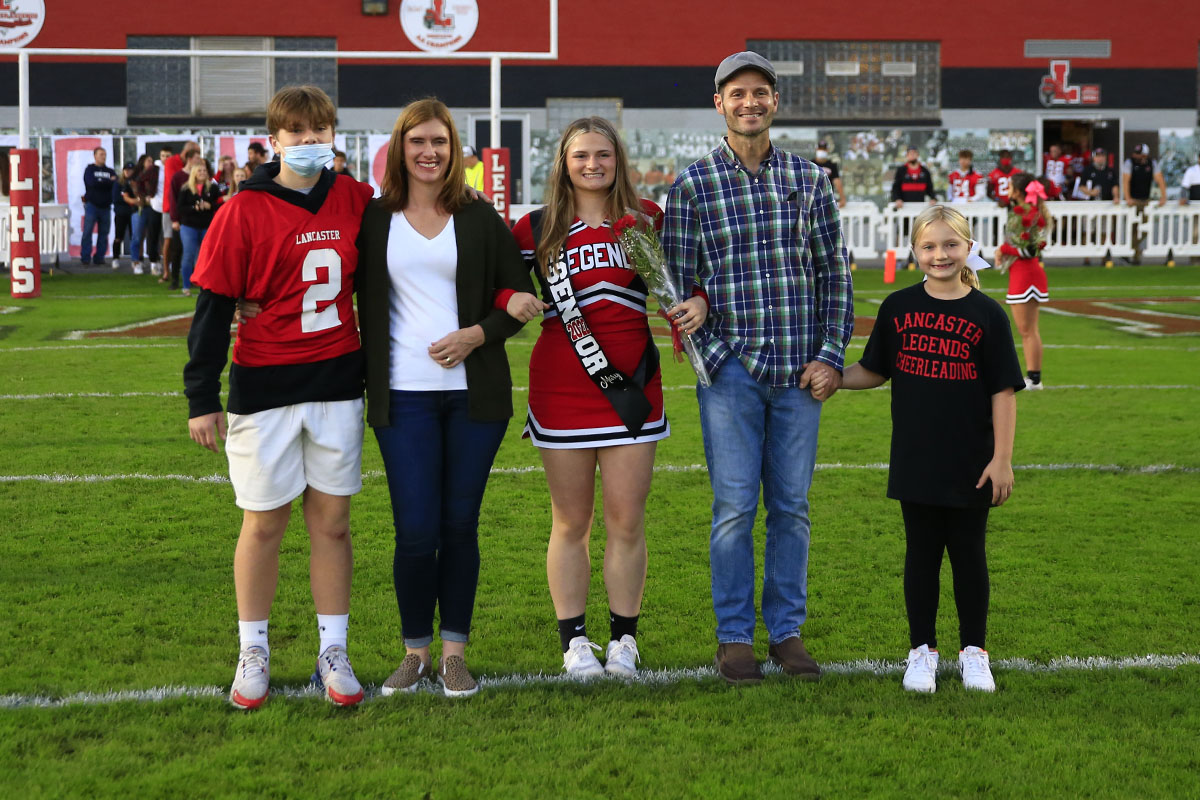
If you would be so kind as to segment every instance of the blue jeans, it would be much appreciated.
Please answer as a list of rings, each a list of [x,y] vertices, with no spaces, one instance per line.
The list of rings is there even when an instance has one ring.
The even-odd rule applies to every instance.
[[[131,219],[131,237],[129,254],[132,259],[140,262],[142,259],[142,243],[146,221],[141,209],[133,213]]]
[[[479,572],[478,524],[480,508],[490,470],[509,421],[477,422],[468,418],[467,391],[394,391],[389,392],[391,425],[373,428],[385,466],[392,508],[396,542],[393,567],[394,583],[405,646],[416,648],[427,646],[432,640],[435,605],[440,611],[440,635],[443,641],[468,641]]]
[[[710,550],[713,604],[717,622],[717,638],[720,643],[753,643],[756,620],[754,596],[755,562],[753,529],[758,507],[760,482],[766,514],[766,534],[762,614],[772,645],[798,635],[806,616],[807,574],[810,529],[807,497],[815,464],[821,404],[805,389],[766,386],[754,380],[735,356],[730,356],[720,367],[710,387],[697,389],[705,453],[714,497]]]
[[[82,263],[88,263],[92,260],[93,248],[93,229],[98,228],[94,250],[96,263],[101,263],[106,255],[108,246],[108,239],[111,223],[111,208],[98,206],[85,201],[84,206],[84,218],[80,249],[80,258]]]
[[[208,228],[198,228],[186,225],[180,225],[180,232],[181,243],[183,248],[181,265],[182,285],[184,289],[191,289],[190,277],[196,263],[202,242]]]

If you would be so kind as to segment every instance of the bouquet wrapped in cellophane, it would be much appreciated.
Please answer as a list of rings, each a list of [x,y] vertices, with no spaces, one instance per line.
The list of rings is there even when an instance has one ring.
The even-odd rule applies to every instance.
[[[645,219],[628,213],[615,223],[613,228],[619,242],[626,254],[631,266],[643,280],[649,291],[659,303],[664,311],[678,304],[684,300],[665,262],[665,258],[658,238]],[[701,385],[711,387],[711,380],[703,360],[690,335],[682,332],[672,325],[673,334],[677,334],[679,342]]]

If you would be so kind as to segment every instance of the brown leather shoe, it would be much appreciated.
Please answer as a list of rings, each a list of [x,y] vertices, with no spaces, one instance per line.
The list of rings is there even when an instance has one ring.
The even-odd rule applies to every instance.
[[[781,666],[785,674],[797,677],[803,680],[819,680],[821,676],[821,669],[815,660],[809,655],[803,642],[799,635],[769,646],[769,657],[770,661]]]
[[[752,645],[741,643],[721,643],[718,647],[715,659],[715,664],[719,675],[730,685],[752,685],[760,683],[763,679],[763,675],[754,654]]]

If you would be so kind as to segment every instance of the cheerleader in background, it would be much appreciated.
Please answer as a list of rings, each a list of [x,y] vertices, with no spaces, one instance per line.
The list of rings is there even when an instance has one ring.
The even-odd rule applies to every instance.
[[[1039,391],[1043,388],[1041,371],[1043,346],[1038,324],[1039,304],[1048,301],[1047,276],[1039,260],[1041,250],[1045,248],[1052,217],[1046,205],[1047,191],[1043,183],[1033,175],[1022,173],[1013,177],[1010,183],[1010,203],[1004,243],[995,252],[996,264],[1001,271],[1010,274],[1007,298],[1020,334],[1027,373],[1026,389]]]

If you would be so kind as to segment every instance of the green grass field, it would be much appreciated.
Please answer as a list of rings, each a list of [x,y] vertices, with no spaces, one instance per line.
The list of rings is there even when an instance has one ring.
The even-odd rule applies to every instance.
[[[759,687],[731,690],[711,676],[714,622],[708,591],[709,489],[689,368],[663,361],[673,437],[660,444],[648,510],[649,576],[639,641],[649,681],[574,685],[551,679],[562,665],[543,564],[551,514],[537,455],[512,422],[484,502],[481,525],[483,565],[469,664],[491,682],[470,701],[449,701],[436,694],[371,699],[355,710],[338,710],[304,690],[317,648],[303,527],[295,521],[285,542],[279,595],[272,618],[273,699],[257,713],[236,713],[224,700],[238,645],[230,562],[240,520],[220,457],[189,441],[180,372],[187,353],[183,338],[69,337],[186,313],[192,302],[133,275],[46,275],[40,300],[0,299],[0,521],[0,582],[6,598],[0,683],[0,785],[20,797],[306,797],[330,795],[428,798],[911,797],[1200,797],[1200,550],[1200,334],[1152,336],[1130,331],[1120,317],[1200,328],[1200,269],[1051,268],[1051,302],[1096,299],[1096,315],[1042,314],[1047,392],[1018,394],[1015,497],[991,516],[989,547],[992,587],[989,645],[999,689],[993,696],[967,694],[948,669],[932,697],[903,693],[897,665],[908,649],[901,586],[903,536],[898,505],[884,497],[890,428],[887,390],[837,394],[825,407],[813,501],[808,647],[830,670],[815,686],[772,675]],[[390,510],[377,447],[367,434],[364,491],[352,504],[356,557],[350,649],[359,678],[376,688],[403,657],[391,578]],[[888,291],[878,270],[856,272],[857,314],[870,317]],[[605,633],[601,567],[603,527],[597,514],[590,616],[597,639]],[[944,652],[951,656],[958,637],[947,570],[939,624]],[[515,385],[525,387],[533,326],[509,345]],[[171,687],[176,693],[159,701],[105,697]],[[984,272],[985,290],[1001,298],[1001,277]]]

